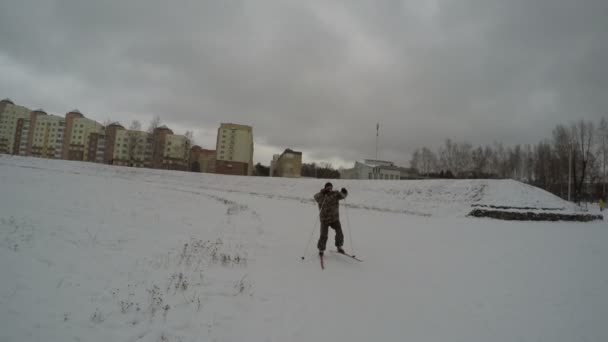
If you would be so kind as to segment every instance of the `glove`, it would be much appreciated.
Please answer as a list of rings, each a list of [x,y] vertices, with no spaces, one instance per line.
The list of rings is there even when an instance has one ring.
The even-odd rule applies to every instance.
[[[345,195],[349,194],[348,193],[348,191],[344,188],[341,189],[341,193],[343,193]]]

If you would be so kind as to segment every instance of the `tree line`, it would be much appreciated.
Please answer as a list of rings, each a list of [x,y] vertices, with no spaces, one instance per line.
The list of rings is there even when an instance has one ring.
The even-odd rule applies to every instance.
[[[505,146],[499,142],[483,146],[474,146],[467,142],[457,142],[447,139],[441,147],[434,151],[426,147],[415,149],[409,166],[418,170],[419,174],[426,177],[459,178],[510,178],[542,188],[564,198],[568,198],[568,183],[571,182],[571,198],[576,201],[606,198],[606,164],[608,136],[608,123],[604,118],[597,125],[591,121],[582,120],[565,125],[560,124],[553,129],[551,138],[544,139],[535,144]]]

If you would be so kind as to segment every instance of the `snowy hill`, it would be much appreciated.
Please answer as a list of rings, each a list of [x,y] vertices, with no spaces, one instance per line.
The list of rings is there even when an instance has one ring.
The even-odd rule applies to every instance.
[[[340,210],[348,248],[365,260],[361,263],[329,252],[323,272],[314,254],[317,213],[311,198],[324,181],[224,176],[125,168],[83,163],[0,156],[0,341],[466,341],[608,341],[604,318],[608,316],[608,273],[603,271],[608,255],[608,231],[604,223],[551,223],[509,222],[465,217],[473,205],[549,208],[565,212],[577,210],[548,192],[513,181],[466,180],[416,181],[333,181],[335,187],[348,187],[350,196]]]
[[[419,180],[391,181],[339,180],[336,185],[347,187],[355,196],[349,197],[347,203],[348,207],[387,212],[406,213],[411,215],[444,217],[465,216],[470,212],[471,206],[493,206],[547,208],[564,212],[577,212],[576,206],[544,190],[512,180]],[[311,179],[294,180],[283,178],[253,177],[232,177],[220,175],[175,172],[147,169],[135,169],[87,163],[79,163],[51,160],[28,159],[17,157],[2,156],[0,160],[0,164],[32,169],[40,168],[54,172],[74,175],[111,177],[115,179],[132,180],[154,184],[168,191],[178,191],[193,192],[208,190],[241,194],[262,198],[273,198],[290,201],[312,202],[312,195],[323,185],[322,181]]]

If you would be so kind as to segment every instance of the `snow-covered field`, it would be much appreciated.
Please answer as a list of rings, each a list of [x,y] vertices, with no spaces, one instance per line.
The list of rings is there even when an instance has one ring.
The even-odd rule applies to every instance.
[[[310,198],[324,184],[323,180],[240,177],[135,169],[83,163],[0,156],[0,341],[434,341],[608,341],[608,228],[603,221],[591,223],[510,222],[466,217],[472,204],[576,210],[573,206],[548,193],[514,181],[465,180],[407,181],[333,181],[335,188],[348,187],[350,196],[340,210],[348,248],[365,260],[361,263],[328,252],[325,271],[320,269],[315,253],[317,210]],[[313,242],[305,249],[314,230]]]

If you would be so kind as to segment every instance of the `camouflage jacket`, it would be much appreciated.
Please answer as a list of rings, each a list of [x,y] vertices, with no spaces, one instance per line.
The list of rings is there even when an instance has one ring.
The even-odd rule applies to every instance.
[[[339,191],[322,192],[322,191],[313,196],[315,200],[318,204],[320,212],[320,218],[321,222],[326,223],[330,223],[334,222],[339,221],[339,200],[345,199],[347,196]]]

